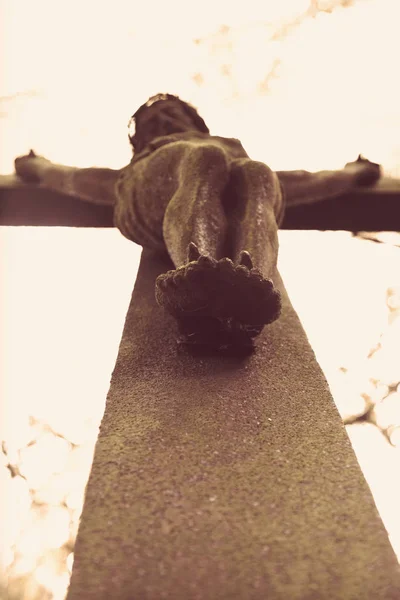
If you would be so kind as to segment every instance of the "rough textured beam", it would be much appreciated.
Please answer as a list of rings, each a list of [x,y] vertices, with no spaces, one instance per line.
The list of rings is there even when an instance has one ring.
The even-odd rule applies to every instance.
[[[68,600],[112,600],[153,599],[190,600],[315,599],[346,600],[362,598],[390,599],[400,598],[400,570],[322,374],[294,310],[281,286],[284,305],[282,317],[263,331],[257,342],[257,353],[245,358],[225,357],[193,357],[175,348],[175,322],[156,305],[154,294],[155,276],[171,267],[167,259],[155,258],[144,252],[127,319],[98,440],[79,533]]]
[[[0,175],[0,224],[15,226],[61,226],[84,227],[113,227],[113,207],[96,205],[85,202],[80,199],[48,190],[34,184],[27,184],[22,182],[15,176]]]
[[[327,199],[316,203],[289,207],[287,211],[281,228],[288,229],[346,230],[355,232],[364,230],[368,231],[379,230],[400,231],[400,181],[396,179],[384,178],[377,184],[369,188],[360,188],[337,198]]]

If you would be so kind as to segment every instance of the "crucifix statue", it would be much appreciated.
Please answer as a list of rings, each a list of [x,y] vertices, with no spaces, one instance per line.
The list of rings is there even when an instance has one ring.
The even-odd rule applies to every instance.
[[[361,157],[345,166],[343,170],[314,173],[303,171],[275,172],[262,162],[251,160],[239,140],[211,135],[208,128],[193,106],[170,94],[159,94],[152,97],[135,112],[129,124],[135,126],[128,136],[134,152],[130,164],[119,170],[100,168],[82,169],[55,164],[32,152],[15,160],[16,173],[25,181],[34,181],[47,188],[76,196],[85,201],[114,206],[114,223],[124,236],[148,249],[169,254],[175,268],[159,276],[154,284],[157,302],[176,319],[180,333],[179,343],[223,348],[230,345],[253,347],[253,341],[263,328],[279,317],[281,306],[280,296],[273,283],[278,255],[278,229],[284,216],[285,206],[312,202],[340,195],[359,185],[372,185],[380,176],[379,166]]]

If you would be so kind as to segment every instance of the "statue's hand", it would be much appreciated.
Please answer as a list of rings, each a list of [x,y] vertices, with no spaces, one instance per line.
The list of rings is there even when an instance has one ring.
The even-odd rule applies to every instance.
[[[345,164],[345,169],[354,171],[356,173],[357,181],[358,185],[365,186],[372,185],[378,181],[382,174],[381,166],[368,160],[361,155],[360,154],[356,161]]]
[[[35,154],[32,149],[29,154],[18,157],[14,160],[15,171],[17,175],[27,182],[40,183],[46,166],[50,164],[49,160]]]

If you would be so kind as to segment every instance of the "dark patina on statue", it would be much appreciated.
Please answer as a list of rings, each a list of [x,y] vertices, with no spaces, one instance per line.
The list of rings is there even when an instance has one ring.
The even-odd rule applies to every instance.
[[[155,284],[156,301],[176,319],[181,336],[179,340],[181,344],[223,349],[231,346],[252,348],[254,339],[264,327],[278,318],[281,310],[280,294],[272,284],[278,257],[278,229],[284,215],[285,201],[293,205],[311,202],[339,195],[358,185],[370,185],[380,177],[379,166],[361,157],[341,170],[310,173],[304,171],[274,172],[264,163],[251,160],[239,140],[211,135],[204,121],[191,105],[170,94],[159,94],[152,97],[136,111],[130,122],[134,130],[128,136],[134,152],[130,164],[120,170],[96,168],[80,169],[54,164],[32,152],[15,160],[16,173],[25,180],[37,182],[46,187],[74,195],[91,202],[114,205],[114,222],[124,236],[148,249],[168,253],[175,267],[157,278]]]

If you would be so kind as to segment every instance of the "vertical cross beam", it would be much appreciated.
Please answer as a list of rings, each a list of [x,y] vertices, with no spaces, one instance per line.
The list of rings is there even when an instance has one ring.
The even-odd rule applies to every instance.
[[[314,599],[347,600],[358,598],[400,598],[399,567],[321,371],[278,274],[274,278],[283,296],[282,317],[264,330],[257,340],[257,351],[246,358],[215,356],[194,357],[176,349],[175,322],[156,305],[154,294],[155,277],[171,268],[169,261],[144,251],[126,322],[97,443],[77,543],[68,600],[121,600],[144,599],[203,600]]]

